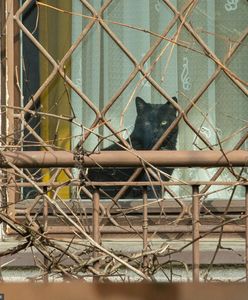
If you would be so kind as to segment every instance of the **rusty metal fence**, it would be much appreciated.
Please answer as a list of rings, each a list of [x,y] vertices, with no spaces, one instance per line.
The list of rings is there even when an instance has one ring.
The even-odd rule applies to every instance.
[[[174,281],[174,269],[178,268],[189,276],[192,267],[192,281],[210,280],[210,273],[216,264],[229,237],[243,242],[243,251],[237,264],[245,266],[247,274],[239,279],[248,279],[248,250],[247,123],[247,63],[245,56],[247,49],[246,1],[224,1],[214,7],[211,1],[151,1],[147,4],[122,3],[114,0],[98,1],[23,1],[5,0],[1,4],[1,220],[4,225],[4,234],[10,236],[14,234],[23,238],[12,248],[0,252],[3,258],[34,248],[42,257],[34,259],[45,281],[52,275],[73,278],[107,279],[127,281],[132,273],[136,279],[157,280]],[[133,148],[127,128],[131,119],[135,119],[134,98],[140,95],[150,94],[151,103],[168,103],[177,114],[151,148]],[[134,168],[128,180],[91,180],[86,174],[92,168]],[[215,246],[208,259],[201,260],[200,244],[213,239]],[[177,147],[171,149],[164,144],[178,128]],[[138,198],[124,198],[126,191],[136,187],[142,191]],[[227,249],[226,262],[232,260],[235,243]],[[116,195],[109,195],[105,188],[116,187]],[[111,151],[110,143],[117,145],[119,151]],[[147,13],[149,18],[139,23],[139,18]],[[137,180],[145,169],[146,180]],[[237,23],[230,23],[229,16],[236,16]],[[162,169],[166,167],[175,169],[167,174]],[[133,240],[138,241],[139,246],[131,248]],[[121,240],[125,242],[119,248],[114,246]],[[229,23],[228,28],[223,25],[226,17]],[[118,70],[123,73],[117,83]],[[195,77],[190,79],[189,72],[193,71]],[[77,73],[82,64],[82,76]],[[134,11],[136,19],[130,18]]]

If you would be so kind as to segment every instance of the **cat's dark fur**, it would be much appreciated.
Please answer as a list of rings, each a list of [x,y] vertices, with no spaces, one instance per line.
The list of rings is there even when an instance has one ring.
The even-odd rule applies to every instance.
[[[170,102],[163,104],[154,104],[146,103],[142,98],[138,97],[136,99],[136,105],[137,115],[133,131],[127,140],[135,150],[147,150],[151,149],[176,118],[176,110]],[[92,181],[127,181],[136,169],[134,168],[90,168],[87,177]],[[178,131],[177,126],[169,135],[160,148],[164,150],[175,150],[176,146]],[[134,188],[130,188],[124,197],[127,198],[133,198],[140,197],[141,193],[141,187],[136,187]],[[108,193],[112,197],[114,197],[121,187],[104,187],[103,190]],[[114,144],[102,150],[103,151],[107,150],[112,151],[124,150],[118,144]],[[170,176],[174,170],[172,168],[159,168]],[[147,179],[144,170],[141,175],[135,181],[146,181]],[[162,176],[162,180],[168,180],[166,176]],[[173,100],[177,101],[177,99],[173,96]]]

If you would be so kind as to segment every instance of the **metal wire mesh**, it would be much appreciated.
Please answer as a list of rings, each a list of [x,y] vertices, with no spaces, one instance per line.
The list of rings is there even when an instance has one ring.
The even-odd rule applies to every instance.
[[[236,167],[229,161],[228,151],[246,150],[247,134],[247,92],[245,51],[247,51],[247,3],[243,1],[228,1],[213,5],[211,1],[152,1],[148,3],[129,1],[65,1],[55,4],[51,1],[24,1],[20,5],[10,0],[6,0],[2,28],[6,41],[2,46],[5,50],[1,63],[6,67],[5,78],[6,85],[1,88],[6,101],[1,104],[2,129],[1,152],[32,151],[46,151],[55,156],[58,150],[74,152],[75,168],[64,168],[58,165],[52,169],[38,169],[34,158],[33,168],[21,168],[15,160],[11,162],[2,154],[2,163],[9,167],[2,172],[2,206],[1,219],[8,227],[7,232],[14,232],[23,237],[23,242],[13,249],[3,252],[2,255],[19,252],[32,246],[44,256],[44,263],[36,262],[46,275],[50,274],[75,278],[116,278],[128,281],[130,271],[141,279],[175,281],[174,270],[179,267],[190,277],[189,264],[193,270],[193,280],[198,281],[200,277],[200,241],[215,237],[214,251],[202,270],[201,279],[208,280],[227,233],[247,234],[247,179],[246,158]],[[219,151],[228,163],[226,167],[218,167],[217,163],[210,168],[184,168],[166,171],[148,162],[135,150],[129,137],[133,129],[136,116],[134,101],[137,96],[142,96],[146,101],[155,105],[167,103],[177,114],[149,150],[204,150]],[[113,143],[122,150],[138,157],[142,167],[133,169],[126,180],[91,182],[84,161]],[[133,238],[139,240],[139,246],[131,251],[126,249],[111,250],[103,243],[110,237],[115,239],[121,236],[131,243]],[[176,147],[163,147],[175,130],[179,132]],[[137,199],[123,199],[128,189],[140,188]],[[70,233],[73,237],[62,245],[57,238],[50,236]],[[192,261],[188,262],[182,255],[192,244]],[[110,185],[117,186],[116,193],[111,196],[106,188]],[[146,180],[142,185],[138,180],[145,169]],[[244,260],[247,268],[247,256],[243,253]],[[152,200],[148,191],[153,191]],[[130,167],[128,158],[125,166]],[[113,164],[109,158],[109,168]],[[70,259],[64,262],[64,256]]]

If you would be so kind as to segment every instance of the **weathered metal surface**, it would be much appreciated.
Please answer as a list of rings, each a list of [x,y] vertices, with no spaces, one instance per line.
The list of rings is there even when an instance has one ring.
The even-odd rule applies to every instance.
[[[200,205],[199,186],[194,185],[192,188],[192,200],[193,204],[192,223],[192,228],[193,226],[192,235],[192,239],[193,243],[192,245],[192,249],[193,279],[194,283],[199,281],[200,269],[200,240],[199,242],[200,234],[200,222],[199,218],[200,210]]]
[[[132,151],[104,151],[97,153],[82,156],[81,159],[82,166],[87,167],[94,167],[98,166],[105,167],[140,167],[145,163],[160,167],[164,166],[169,167],[231,167],[246,166],[248,163],[248,151],[240,150],[234,150],[226,152],[216,151]],[[43,168],[54,167],[75,167],[79,165],[79,163],[74,154],[66,151],[56,151],[52,152],[44,151],[18,151],[14,152],[1,152],[2,158],[0,162],[0,168],[10,168],[8,161],[20,168],[30,168],[39,167]]]

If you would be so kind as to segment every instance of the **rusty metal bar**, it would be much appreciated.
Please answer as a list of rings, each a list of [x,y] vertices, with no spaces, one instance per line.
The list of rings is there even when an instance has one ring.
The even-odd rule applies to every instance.
[[[43,212],[44,232],[47,232],[48,228],[48,203],[44,197],[43,200]],[[43,275],[43,282],[48,284],[49,280],[48,272],[45,272]],[[46,266],[47,270],[48,270],[49,265],[49,261],[45,256],[44,258],[44,266]],[[43,189],[44,193],[47,193],[47,189],[45,186]]]
[[[93,238],[95,242],[100,243],[100,237],[99,222],[100,204],[100,194],[98,189],[95,189],[93,195],[93,200],[92,198],[93,204]],[[94,248],[93,252],[93,256],[95,259],[98,255],[96,248]],[[95,282],[99,281],[99,280],[98,276],[93,276],[93,281]],[[98,269],[98,263],[94,263],[94,268],[97,269]]]
[[[200,234],[200,228],[199,215],[200,211],[199,206],[200,201],[199,194],[199,186],[195,185],[193,187],[192,185],[193,201],[193,212],[192,219],[193,233],[192,238],[194,242],[193,241],[192,248],[192,256],[193,262],[192,260],[193,278],[193,282],[199,282],[200,254],[200,250],[199,246],[200,246],[199,240]]]
[[[145,187],[143,187],[143,227],[143,251],[144,253],[147,252],[148,240],[148,214],[147,197],[147,188]],[[144,272],[147,276],[148,259],[147,255],[144,255],[143,258],[143,262]]]
[[[6,109],[7,122],[7,126],[6,130],[7,130],[6,136],[8,136],[7,143],[13,143],[14,137],[14,113],[13,109],[8,109],[9,106],[14,107],[15,91],[15,81],[14,83],[15,75],[15,63],[14,40],[14,22],[13,18],[14,14],[14,1],[6,1],[6,105],[9,105]]]
[[[246,247],[245,251],[246,255],[246,282],[248,282],[248,216],[247,218],[248,214],[248,186],[246,186],[245,197],[245,212],[246,216],[245,229],[245,243]]]
[[[150,181],[126,182],[122,181],[114,182],[108,182],[92,181],[90,182],[84,182],[84,186],[99,186],[97,187],[106,186],[162,186],[179,186],[190,185],[188,186],[196,185],[225,186],[244,186],[248,185],[248,181],[191,181]],[[56,188],[66,184],[63,181],[63,183],[55,181],[56,182],[35,182],[36,185],[40,187],[45,187]],[[14,183],[8,183],[8,187],[32,187],[34,184],[27,182],[18,182]],[[82,183],[78,180],[67,181],[67,186],[80,186]],[[0,187],[6,186],[6,182],[0,182]],[[202,191],[201,194],[205,194]]]
[[[100,202],[100,194],[98,189],[96,189],[93,194],[93,239],[98,243],[100,242],[99,225],[99,214],[100,210],[99,206]]]
[[[155,166],[178,167],[230,167],[247,166],[248,162],[248,151],[242,150],[237,150],[224,152],[220,151],[164,151],[149,150],[145,151],[103,151],[101,152],[83,156],[82,165],[85,167],[94,167],[98,166],[107,167],[141,167],[145,162]],[[29,168],[38,167],[42,168],[57,167],[77,167],[79,163],[74,154],[70,152],[62,151],[56,151],[52,153],[45,151],[19,151],[13,152],[5,151],[1,153],[0,168],[10,168],[8,161],[20,168]]]
[[[184,233],[182,234],[192,233],[192,225],[149,225],[148,230],[148,234],[161,233]],[[218,233],[222,232],[222,226],[224,233],[245,233],[245,225],[238,225],[234,224],[228,225],[224,225],[218,224],[220,225],[200,225],[200,233]],[[101,234],[126,234],[124,233],[130,234],[134,233],[136,237],[138,232],[142,234],[143,230],[142,226],[132,226],[132,229],[130,229],[130,226],[123,226],[119,227],[112,225],[108,226],[103,226],[101,229]],[[48,226],[48,234],[64,234],[72,232],[76,230],[69,226]]]
[[[13,107],[15,104],[15,90],[16,86],[15,79],[15,43],[15,33],[14,22],[13,18],[15,9],[15,5],[14,1],[6,1],[6,9],[5,13],[6,21],[6,34],[5,38],[6,52],[6,81],[5,102],[8,107]],[[6,108],[6,124],[5,131],[6,141],[6,146],[15,144],[15,133],[14,110],[12,109]],[[10,205],[15,203],[16,196],[16,190],[7,188],[7,196],[9,205],[8,210],[10,214],[14,217],[15,213],[14,205]],[[15,181],[15,174],[12,169],[6,176],[7,182]]]

